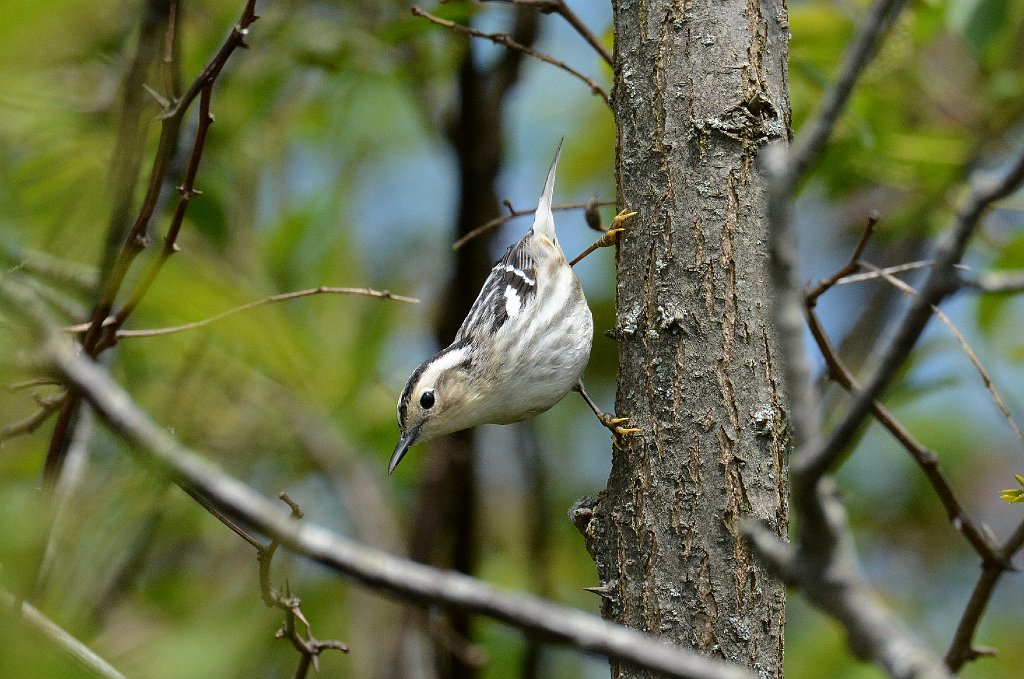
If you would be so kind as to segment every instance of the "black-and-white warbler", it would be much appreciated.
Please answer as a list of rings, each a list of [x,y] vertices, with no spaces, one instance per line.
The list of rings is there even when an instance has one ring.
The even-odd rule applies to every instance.
[[[398,402],[399,441],[389,462],[389,475],[414,443],[429,441],[439,436],[483,424],[507,424],[527,419],[551,408],[571,390],[579,392],[604,425],[620,436],[637,430],[620,426],[629,419],[603,414],[584,391],[580,378],[588,362],[592,343],[593,319],[572,265],[597,248],[615,244],[623,220],[634,213],[620,212],[604,237],[569,264],[558,242],[551,207],[557,165],[561,149],[559,144],[530,230],[504,254],[492,270],[451,345],[426,360],[411,374]]]

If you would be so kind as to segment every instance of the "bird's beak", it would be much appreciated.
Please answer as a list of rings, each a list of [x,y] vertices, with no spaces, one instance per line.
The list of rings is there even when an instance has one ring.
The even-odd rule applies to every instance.
[[[403,433],[390,459],[388,470],[389,475],[392,474],[399,463],[412,445],[416,442],[420,428],[418,425],[407,432]]]

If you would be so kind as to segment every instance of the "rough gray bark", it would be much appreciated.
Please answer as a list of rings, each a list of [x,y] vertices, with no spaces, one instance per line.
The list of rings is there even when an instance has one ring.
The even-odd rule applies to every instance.
[[[738,529],[743,516],[755,517],[784,535],[787,525],[787,426],[778,355],[770,320],[765,178],[757,159],[765,143],[787,138],[790,120],[787,75],[788,14],[783,0],[693,0],[618,0],[614,3],[616,44],[614,102],[618,131],[617,174],[621,205],[638,211],[619,247],[616,333],[621,354],[616,409],[641,430],[615,451],[607,489],[590,509],[593,518],[583,526],[607,594],[602,611],[606,617],[756,669],[760,677],[782,676],[784,589],[754,558]],[[613,665],[613,676],[651,676],[646,672]]]

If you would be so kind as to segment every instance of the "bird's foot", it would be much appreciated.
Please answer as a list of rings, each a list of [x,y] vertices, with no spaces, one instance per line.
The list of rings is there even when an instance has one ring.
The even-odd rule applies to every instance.
[[[621,233],[626,229],[621,225],[627,220],[638,213],[624,209],[619,212],[603,235],[570,263],[571,266],[576,264],[588,255],[600,248],[613,246],[617,244]]]
[[[637,428],[627,427],[620,426],[629,421],[630,417],[617,417],[601,412],[598,416],[599,421],[612,432],[612,442],[616,450],[622,450],[624,438],[641,430]]]

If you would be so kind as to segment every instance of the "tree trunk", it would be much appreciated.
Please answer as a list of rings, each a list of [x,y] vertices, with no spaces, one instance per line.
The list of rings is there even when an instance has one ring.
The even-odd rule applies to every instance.
[[[782,676],[784,589],[754,558],[738,529],[746,516],[763,521],[783,535],[787,527],[787,427],[779,359],[771,323],[764,174],[757,159],[765,143],[788,138],[787,12],[782,0],[681,3],[675,0],[618,0],[614,3],[616,44],[614,98],[618,137],[617,172],[621,204],[638,212],[621,243],[618,266],[616,334],[621,352],[616,410],[641,429],[614,451],[608,487],[595,504],[586,535],[606,592],[604,616],[723,659],[751,665],[761,677]],[[632,668],[612,666],[613,676],[649,676]]]

